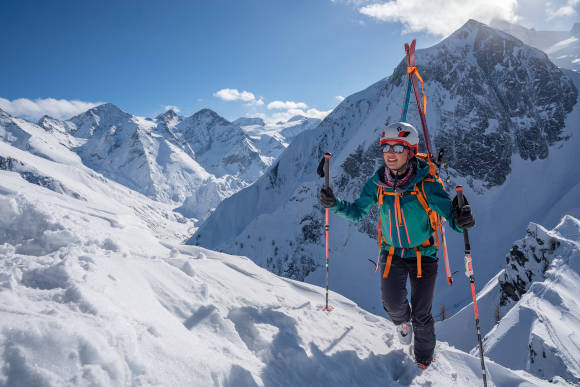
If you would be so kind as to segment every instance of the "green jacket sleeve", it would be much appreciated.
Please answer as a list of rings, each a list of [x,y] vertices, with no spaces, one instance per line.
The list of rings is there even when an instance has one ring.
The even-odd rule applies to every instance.
[[[435,182],[425,181],[425,192],[427,196],[427,200],[429,205],[433,210],[446,219],[454,230],[461,233],[464,231],[456,225],[456,223],[451,200],[449,194],[444,189],[442,185],[439,181],[435,180]]]
[[[369,179],[365,185],[358,199],[352,203],[338,199],[337,198],[336,204],[330,209],[335,213],[351,221],[356,222],[360,221],[367,215],[371,208],[377,201],[376,192],[377,194],[377,186],[374,181],[374,175],[373,178]]]

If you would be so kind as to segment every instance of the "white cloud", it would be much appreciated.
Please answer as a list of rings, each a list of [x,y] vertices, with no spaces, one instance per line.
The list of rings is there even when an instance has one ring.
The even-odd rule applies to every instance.
[[[31,100],[26,98],[20,98],[11,101],[0,97],[0,109],[1,109],[12,115],[22,117],[31,120],[37,120],[46,115],[59,119],[67,119],[73,116],[84,112],[104,102],[88,102],[76,100],[71,100],[48,98]]]
[[[258,106],[260,107],[264,105],[263,97],[261,97],[257,100],[255,100],[245,104],[246,107],[254,107]]]
[[[474,19],[488,24],[494,18],[541,30],[569,30],[573,23],[577,21],[580,0],[469,0],[433,0],[429,1],[409,0],[389,0],[358,7],[360,13],[379,21],[398,22],[403,25],[403,33],[417,32],[421,31],[438,36],[446,36],[460,27],[469,19]],[[338,0],[343,2],[350,3],[345,0]]]
[[[267,105],[267,108],[271,110],[274,109],[305,109],[308,107],[305,103],[301,102],[285,101],[285,102],[277,100],[272,102]]]
[[[568,0],[563,4],[554,4],[554,2],[547,2],[546,5],[547,6],[546,11],[548,15],[548,19],[550,20],[561,17],[568,17],[575,16],[576,12],[575,8],[580,2],[580,0]]]
[[[434,0],[427,1],[422,0],[395,0],[382,3],[372,4],[360,8],[358,12],[381,21],[403,23],[405,33],[423,31],[434,35],[443,36],[448,35],[460,27],[470,18],[486,23],[496,18],[513,22],[517,22],[516,11],[518,0]]]
[[[180,109],[176,106],[170,105],[168,105],[164,107],[165,111],[172,110],[177,113],[181,112],[180,111]]]
[[[339,95],[339,96],[334,97],[340,102],[341,102],[346,98],[344,97]]]
[[[235,101],[240,100],[246,102],[251,102],[256,100],[255,96],[253,93],[246,91],[239,91],[236,89],[232,89],[226,88],[218,91],[213,94],[214,96],[219,98],[225,101]]]

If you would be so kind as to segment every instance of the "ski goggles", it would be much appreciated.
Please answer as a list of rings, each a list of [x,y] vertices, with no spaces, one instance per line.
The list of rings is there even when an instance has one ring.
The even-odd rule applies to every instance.
[[[392,145],[386,143],[382,145],[382,149],[383,153],[388,153],[392,149],[394,153],[399,154],[403,153],[405,150],[409,150],[410,148],[404,145],[400,144],[396,144]]]

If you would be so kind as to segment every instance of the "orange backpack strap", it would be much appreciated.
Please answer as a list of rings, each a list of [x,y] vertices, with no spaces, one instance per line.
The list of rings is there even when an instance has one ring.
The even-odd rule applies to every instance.
[[[378,219],[378,256],[376,262],[375,268],[374,272],[378,271],[382,246],[382,242],[381,221],[380,210],[381,206],[383,203],[383,195],[384,191],[382,186],[379,185],[377,191],[378,213],[379,214]]]
[[[387,257],[383,274],[382,278],[387,278],[389,273],[393,255],[394,255],[394,251],[395,249],[393,245],[390,245],[389,250]]]
[[[423,207],[429,218],[432,229],[435,231],[440,227],[440,219],[439,215],[430,208],[428,204],[425,192],[424,186],[425,180],[435,181],[430,179],[424,179],[421,183],[421,190],[415,185],[415,190],[418,199],[422,207]]]
[[[421,257],[421,253],[418,247],[415,247],[417,263],[417,278],[422,278],[422,272]]]

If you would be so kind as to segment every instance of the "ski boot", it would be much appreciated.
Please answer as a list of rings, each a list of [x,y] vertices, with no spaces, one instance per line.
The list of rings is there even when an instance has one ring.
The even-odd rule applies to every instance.
[[[411,322],[409,321],[407,322],[406,322],[396,326],[397,334],[399,341],[402,345],[408,345],[412,344],[412,334],[413,334]]]

